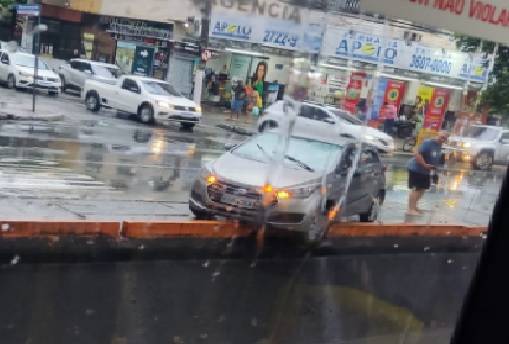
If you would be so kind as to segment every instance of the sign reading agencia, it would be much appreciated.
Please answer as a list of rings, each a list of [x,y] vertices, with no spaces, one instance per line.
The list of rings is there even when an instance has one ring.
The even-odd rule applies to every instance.
[[[395,19],[403,19],[433,27],[450,30],[459,33],[481,38],[492,41],[509,44],[509,2],[506,0],[382,0],[361,0],[361,10],[366,12],[382,14]]]

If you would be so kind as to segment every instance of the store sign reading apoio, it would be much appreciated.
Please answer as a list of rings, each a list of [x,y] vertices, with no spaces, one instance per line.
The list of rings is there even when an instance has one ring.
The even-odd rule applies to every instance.
[[[426,25],[450,30],[469,35],[503,43],[509,43],[509,5],[507,0],[382,0],[361,0],[361,10],[381,14],[397,19],[404,19],[409,20]]]

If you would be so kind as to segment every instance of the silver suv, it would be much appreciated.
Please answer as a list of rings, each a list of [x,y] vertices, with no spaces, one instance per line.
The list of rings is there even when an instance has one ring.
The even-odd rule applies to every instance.
[[[84,87],[86,80],[93,79],[112,84],[116,83],[116,79],[120,76],[121,72],[119,67],[113,64],[109,64],[82,59],[71,59],[69,62],[64,64],[59,67],[59,74],[62,84],[62,91],[66,91],[68,89],[72,89],[81,91]]]
[[[449,143],[445,148],[451,158],[462,161],[471,162],[473,168],[484,170],[490,169],[494,163],[508,164],[509,160],[509,129],[495,126],[474,125],[465,129],[461,136],[450,137]]]
[[[386,189],[384,167],[381,162],[376,147],[364,145],[355,172],[352,168],[357,149],[355,144],[337,141],[294,136],[290,137],[286,151],[282,147],[286,146],[281,135],[273,131],[267,131],[250,139],[229,151],[203,168],[200,177],[195,181],[191,191],[189,203],[190,209],[198,219],[206,219],[216,215],[253,222],[264,221],[272,227],[316,234],[323,231],[329,220],[345,216],[359,215],[362,221],[371,222],[377,219],[379,212],[379,207],[383,202]],[[345,192],[347,176],[351,173],[352,178],[344,204],[339,214],[336,206]]]

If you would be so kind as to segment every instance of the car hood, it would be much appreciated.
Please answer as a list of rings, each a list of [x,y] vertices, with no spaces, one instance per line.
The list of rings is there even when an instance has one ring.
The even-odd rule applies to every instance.
[[[166,96],[152,96],[154,100],[167,102],[173,105],[189,107],[197,107],[196,103],[195,102],[184,97]]]
[[[38,75],[43,77],[59,79],[59,77],[57,74],[50,70],[45,70],[39,69],[38,71]],[[33,75],[32,74],[34,73],[34,68],[25,67],[19,66],[17,66],[15,67],[18,72],[20,72]]]
[[[317,172],[310,172],[303,169],[290,167],[285,164],[277,163],[268,163],[244,158],[228,152],[210,164],[208,167],[218,178],[248,186],[261,187],[269,181],[276,188],[282,188],[319,182],[321,175]],[[271,176],[268,181],[267,176]]]
[[[372,136],[378,139],[382,139],[387,141],[391,141],[394,139],[388,135],[374,128],[366,126],[354,125],[348,125],[346,132],[348,132],[354,134],[358,137],[359,137],[363,134]]]
[[[481,140],[477,138],[465,137],[455,136],[449,138],[449,143],[455,142],[468,143],[475,144],[492,143],[495,141],[493,140],[490,141],[486,140]]]

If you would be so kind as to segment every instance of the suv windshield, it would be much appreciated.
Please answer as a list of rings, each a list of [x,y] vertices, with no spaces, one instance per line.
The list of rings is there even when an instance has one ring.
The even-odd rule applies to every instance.
[[[19,54],[13,54],[12,56],[15,64],[21,67],[34,68],[35,66],[35,56],[31,55]],[[49,70],[49,68],[47,64],[43,61],[39,59],[39,69],[44,70]]]
[[[99,65],[96,65],[92,64],[91,66],[94,73],[95,74],[101,77],[105,78],[109,78],[113,79],[117,77],[109,70],[109,69]]]
[[[481,140],[489,141],[497,139],[500,133],[500,131],[496,129],[488,127],[476,126],[472,126],[465,129],[462,136],[465,137],[469,138],[473,138]]]
[[[170,84],[160,82],[152,81],[142,81],[142,84],[149,94],[168,96],[167,95],[178,97],[182,95],[174,89]]]
[[[288,149],[284,153],[288,166],[298,166],[294,163],[298,161],[302,166],[306,166],[308,170],[319,171],[323,172],[342,150],[342,146],[338,144],[334,144],[315,140],[309,138],[291,137],[288,144]],[[232,151],[233,154],[249,159],[266,162],[282,154],[282,148],[284,144],[279,134],[270,132],[259,135],[241,145]]]

